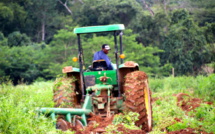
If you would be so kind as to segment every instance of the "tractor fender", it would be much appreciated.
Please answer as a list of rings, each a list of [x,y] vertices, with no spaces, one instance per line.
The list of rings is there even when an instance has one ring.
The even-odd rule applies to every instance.
[[[136,63],[132,61],[128,61],[124,63],[120,65],[119,64],[119,69],[124,68],[136,68],[136,70],[139,70],[139,66],[138,63]]]
[[[81,92],[83,91],[81,91],[83,84],[82,82],[81,84],[80,70],[81,69],[77,68],[71,66],[67,66],[62,69],[62,73],[66,74],[68,78],[69,77],[74,77],[76,79],[75,83],[76,87],[76,91]]]
[[[80,70],[81,69],[77,68],[71,66],[67,66],[63,68],[62,71],[64,73],[78,72],[80,72]]]
[[[132,61],[128,61],[123,64],[119,65],[119,83],[121,86],[120,87],[121,93],[124,93],[123,85],[124,83],[124,77],[129,73],[134,71],[138,71],[139,70],[139,66],[138,63],[136,63]]]

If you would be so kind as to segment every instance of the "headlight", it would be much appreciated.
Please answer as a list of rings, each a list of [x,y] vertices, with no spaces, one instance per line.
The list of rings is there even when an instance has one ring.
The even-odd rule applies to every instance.
[[[78,59],[77,57],[73,57],[72,59],[75,63],[76,61],[77,63]]]
[[[122,53],[119,57],[122,59],[126,58],[125,57],[124,53],[123,55]]]

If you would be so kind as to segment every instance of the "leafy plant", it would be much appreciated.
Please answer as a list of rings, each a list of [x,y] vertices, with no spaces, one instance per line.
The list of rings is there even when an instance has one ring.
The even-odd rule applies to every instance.
[[[120,124],[122,125],[126,128],[136,130],[141,129],[135,125],[135,123],[138,119],[139,114],[134,112],[124,112],[123,114],[119,114],[115,115],[113,120],[112,124],[108,125],[105,129],[107,133],[108,134],[112,133],[114,132],[118,134],[122,134],[123,133],[117,130],[118,126],[116,126]]]
[[[119,131],[118,132],[118,127],[115,125],[112,124],[108,125],[105,129],[106,133],[105,131],[105,134],[113,134],[114,133],[119,134],[123,134],[123,132]]]
[[[69,78],[67,76],[63,76],[65,77],[56,78],[53,89],[54,91],[63,90],[67,91],[67,93],[70,93],[71,92],[71,88],[75,88],[72,86],[72,83],[76,81],[75,77]]]

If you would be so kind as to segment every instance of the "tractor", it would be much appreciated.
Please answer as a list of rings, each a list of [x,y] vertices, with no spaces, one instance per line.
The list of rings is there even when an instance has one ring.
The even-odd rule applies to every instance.
[[[137,112],[139,115],[139,120],[134,123],[140,127],[147,132],[151,131],[152,127],[152,117],[151,94],[149,88],[147,75],[143,72],[139,70],[139,65],[132,61],[123,62],[125,56],[124,56],[123,52],[122,39],[123,31],[125,28],[123,24],[114,24],[110,25],[91,26],[75,28],[73,33],[77,34],[78,50],[78,58],[74,57],[73,61],[79,61],[79,67],[66,66],[61,71],[66,74],[66,78],[62,78],[55,86],[57,90],[54,91],[54,96],[55,108],[39,108],[40,113],[43,113],[50,116],[55,122],[56,128],[64,130],[68,129],[72,126],[83,127],[87,126],[90,122],[88,119],[90,115],[98,115],[104,118],[112,116],[116,114],[121,113],[126,110],[128,111]],[[83,51],[81,43],[81,34],[98,33],[102,32],[112,32],[114,37],[115,59],[114,70],[107,70],[107,66],[106,61],[102,59],[94,61],[90,67],[85,70],[84,65]],[[118,42],[117,37],[119,40]]]

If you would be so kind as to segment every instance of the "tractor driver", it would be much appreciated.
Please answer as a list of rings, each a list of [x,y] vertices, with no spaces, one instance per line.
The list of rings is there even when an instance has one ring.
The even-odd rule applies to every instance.
[[[110,46],[106,44],[103,44],[102,46],[102,50],[99,51],[94,54],[93,61],[98,60],[104,59],[106,61],[107,65],[107,69],[109,70],[113,70],[113,66],[111,65],[111,61],[107,55],[110,49]]]

